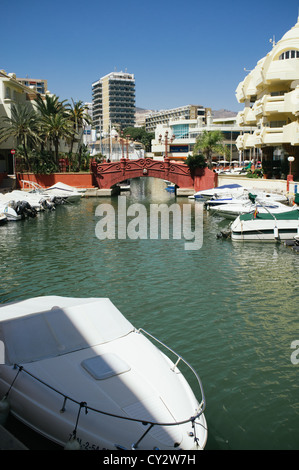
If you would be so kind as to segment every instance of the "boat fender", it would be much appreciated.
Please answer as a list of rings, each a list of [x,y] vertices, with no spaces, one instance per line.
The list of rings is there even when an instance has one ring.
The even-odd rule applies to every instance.
[[[278,239],[279,237],[278,227],[276,225],[274,228],[274,238]]]
[[[69,440],[64,447],[64,450],[80,450],[81,448],[81,446],[77,438],[73,435]]]
[[[10,404],[8,399],[7,396],[4,396],[0,402],[0,425],[5,426],[9,414],[10,408]]]

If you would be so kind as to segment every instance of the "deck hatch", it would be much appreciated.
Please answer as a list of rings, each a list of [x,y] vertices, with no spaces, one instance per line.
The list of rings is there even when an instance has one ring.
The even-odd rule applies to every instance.
[[[92,357],[82,361],[81,365],[93,378],[97,380],[101,380],[105,379],[121,374],[130,370],[130,366],[124,361],[116,355],[112,353],[109,353],[101,355]]]

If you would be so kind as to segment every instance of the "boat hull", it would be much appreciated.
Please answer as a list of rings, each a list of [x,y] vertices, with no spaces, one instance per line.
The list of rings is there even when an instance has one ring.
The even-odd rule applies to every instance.
[[[299,234],[299,220],[263,220],[261,224],[259,220],[255,219],[247,221],[240,221],[239,216],[231,226],[231,239],[237,241],[259,241],[276,242],[282,240],[288,240],[292,239]]]
[[[43,353],[41,358],[32,360],[30,354],[23,363],[15,368],[14,356],[24,350],[8,347],[6,363],[0,366],[0,399],[9,391],[8,397],[13,415],[22,422],[48,439],[64,447],[73,436],[83,449],[124,449],[199,450],[204,448],[207,440],[207,426],[204,414],[204,398],[199,402],[179,368],[180,356],[176,364],[147,338],[145,334],[128,323],[120,313],[111,320],[101,343],[97,343],[97,328],[90,329],[90,322],[98,322],[97,311],[92,310],[92,315],[87,317],[82,303],[71,308],[57,307],[57,303],[61,303],[60,298],[55,298],[49,311],[30,314],[28,309],[26,318],[17,319],[17,328],[7,313],[23,307],[12,305],[0,308],[1,317],[0,332],[3,336],[17,334],[20,329],[18,325],[22,325],[21,341],[26,347],[23,354],[27,354],[27,344],[35,343],[35,350]],[[51,337],[46,336],[41,347],[34,329],[32,340],[28,321],[37,321],[41,331],[50,326]],[[68,346],[63,340],[71,335],[74,344],[84,344],[88,337],[89,347],[82,347],[68,352]],[[111,340],[111,325],[123,332]],[[57,354],[53,356],[57,340],[60,346]],[[51,352],[43,359],[44,348]],[[65,316],[60,320],[61,311]]]

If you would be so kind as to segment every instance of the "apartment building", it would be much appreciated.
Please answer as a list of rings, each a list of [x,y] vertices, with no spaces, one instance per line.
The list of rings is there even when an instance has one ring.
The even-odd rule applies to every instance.
[[[11,106],[15,103],[27,103],[27,105],[34,106],[33,101],[36,97],[37,93],[34,89],[28,87],[19,81],[14,73],[7,73],[3,70],[0,70],[0,119],[5,116],[7,117],[11,117]],[[0,143],[0,173],[5,172],[12,173],[14,168],[14,158],[11,150],[15,148],[17,143],[14,139],[10,138],[7,140]]]
[[[265,57],[258,61],[255,67],[238,86],[236,92],[237,101],[244,104],[244,109],[239,113],[237,118],[240,126],[254,125],[257,129],[251,134],[245,133],[239,136],[236,143],[239,150],[252,149],[261,149],[264,162],[270,166],[272,161],[272,177],[279,177],[279,167],[282,175],[288,172],[288,156],[296,157],[292,168],[295,176],[299,177],[299,17],[297,22],[277,43],[273,41],[271,50]]]
[[[112,72],[92,84],[93,118],[93,125],[97,131],[107,134],[112,127],[123,129],[127,127],[134,127],[135,123],[135,79],[133,74],[118,72]]]
[[[199,105],[187,105],[181,107],[165,110],[161,110],[156,112],[152,112],[146,116],[145,121],[145,127],[147,132],[155,132],[156,127],[159,125],[168,125],[171,120],[182,119],[191,120],[197,119],[198,117],[202,118],[203,122],[206,122],[208,112],[211,112],[210,108],[205,108]]]
[[[223,144],[229,147],[229,161],[236,161],[240,163],[246,159],[251,157],[250,152],[240,152],[236,146],[236,139],[245,131],[252,133],[254,128],[250,126],[242,127],[236,122],[237,116],[234,117],[213,119],[210,111],[208,111],[205,117],[201,116],[196,119],[185,119],[182,115],[180,118],[170,119],[167,124],[158,124],[155,130],[155,138],[152,142],[152,151],[154,158],[165,157],[167,143],[167,151],[168,155],[171,159],[184,161],[193,151],[196,140],[203,131],[209,131],[220,130],[224,138]],[[219,156],[217,161],[222,160],[224,157]]]
[[[18,81],[27,87],[28,87],[36,91],[37,93],[44,94],[46,93],[48,89],[47,86],[47,80],[41,79],[33,79],[26,77],[28,78],[17,78],[17,82]]]

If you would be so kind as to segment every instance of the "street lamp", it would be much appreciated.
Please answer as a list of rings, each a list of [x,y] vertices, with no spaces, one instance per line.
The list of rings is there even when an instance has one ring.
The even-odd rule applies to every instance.
[[[291,168],[292,162],[294,162],[295,158],[293,156],[289,156],[288,158],[289,164],[290,162],[289,175],[292,175]]]
[[[168,135],[168,131],[166,131],[165,134],[164,140],[162,139],[162,135],[159,136],[159,142],[160,144],[164,142],[165,144],[165,154],[164,158],[168,158],[168,147],[169,143],[173,142],[173,141],[175,137],[172,135],[169,139]]]
[[[289,169],[289,174],[287,176],[287,192],[289,192],[289,185],[290,181],[293,181],[293,176],[291,170],[292,161],[293,163],[295,159],[293,156],[289,156],[288,159],[290,168]]]
[[[130,135],[126,135],[126,147],[127,159],[129,159],[129,143]]]

